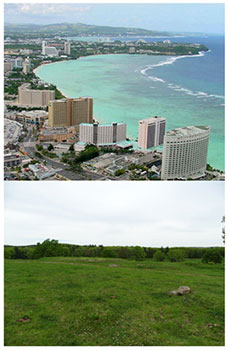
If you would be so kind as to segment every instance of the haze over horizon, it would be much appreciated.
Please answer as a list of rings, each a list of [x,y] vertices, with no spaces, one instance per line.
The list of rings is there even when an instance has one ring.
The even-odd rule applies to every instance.
[[[197,247],[222,246],[221,230],[222,226],[221,221],[224,211],[224,182],[187,182],[156,182],[152,183],[120,182],[111,183],[107,182],[82,182],[79,187],[77,182],[64,183],[60,182],[56,183],[43,182],[41,187],[39,182],[19,183],[5,182],[5,234],[4,242],[8,245],[27,245],[41,242],[47,238],[56,239],[61,243],[69,243],[83,245],[88,245],[92,244],[108,246],[118,245],[129,246],[141,245],[146,247],[177,246],[193,246]]]
[[[140,4],[134,3],[130,4],[106,3],[91,4],[87,3],[82,4],[78,3],[50,3],[46,4],[42,3],[8,3],[4,4],[5,23],[14,24],[45,24],[70,23],[80,23],[94,25],[118,27],[126,27],[139,28],[160,31],[164,31],[182,33],[205,33],[224,34],[224,24],[225,20],[224,15],[224,4],[220,3],[216,4],[196,3],[163,3],[159,4],[151,3]]]

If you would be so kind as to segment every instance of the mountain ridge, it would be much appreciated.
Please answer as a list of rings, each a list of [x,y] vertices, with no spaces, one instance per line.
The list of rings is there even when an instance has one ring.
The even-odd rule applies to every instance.
[[[46,33],[53,34],[53,31],[56,35],[60,34],[75,35],[138,35],[142,35],[165,36],[169,36],[171,37],[177,34],[171,32],[161,31],[130,27],[121,27],[105,26],[91,25],[80,23],[67,23],[45,24],[46,25],[38,24],[17,24],[5,23],[4,28],[6,33],[10,33],[17,32],[17,35],[21,30],[25,35],[27,31],[31,34],[35,33],[34,32],[42,34]]]

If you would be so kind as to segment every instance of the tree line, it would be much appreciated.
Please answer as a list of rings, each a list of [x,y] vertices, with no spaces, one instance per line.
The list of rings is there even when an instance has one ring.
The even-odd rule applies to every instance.
[[[86,245],[62,244],[55,240],[46,239],[41,243],[37,243],[36,245],[28,246],[4,246],[4,257],[7,259],[38,259],[44,257],[55,257],[59,256],[68,257],[94,257],[111,258],[132,259],[136,260],[153,259],[156,261],[162,261],[167,260],[173,262],[182,261],[185,259],[203,259],[204,262],[222,262],[225,252],[223,247],[207,248],[189,247],[173,248],[165,247],[157,248],[134,246],[114,246],[108,247],[101,245]],[[212,261],[210,257],[213,257]]]

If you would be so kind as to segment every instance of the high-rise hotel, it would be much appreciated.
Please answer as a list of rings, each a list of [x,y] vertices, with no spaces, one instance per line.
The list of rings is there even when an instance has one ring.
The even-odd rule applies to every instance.
[[[162,159],[161,179],[165,180],[194,178],[198,178],[204,175],[206,169],[210,127],[208,126],[189,126],[168,131],[164,138],[163,154]]]
[[[93,99],[90,97],[79,97],[81,98],[54,100],[49,102],[49,126],[53,128],[54,127],[76,126],[76,131],[79,132],[79,123],[93,123]]]
[[[87,124],[82,123],[80,126],[79,138],[80,142],[91,143],[91,144],[102,145],[114,144],[126,140],[126,124],[122,123],[102,124],[95,123],[93,124]]]
[[[47,106],[50,100],[53,100],[55,97],[55,91],[51,90],[38,90],[30,89],[30,83],[26,83],[18,87],[18,103],[22,105],[31,106],[36,106],[38,107],[43,106]]]
[[[140,148],[145,149],[160,145],[163,143],[164,136],[165,132],[166,118],[156,116],[154,117],[142,120],[139,121],[138,138],[138,145]]]
[[[69,55],[70,55],[71,49],[70,42],[68,41],[67,40],[64,44],[64,54]]]

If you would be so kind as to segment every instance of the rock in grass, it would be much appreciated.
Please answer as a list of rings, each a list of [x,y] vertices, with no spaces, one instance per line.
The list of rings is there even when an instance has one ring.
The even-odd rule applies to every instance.
[[[176,290],[170,291],[169,294],[172,295],[183,295],[191,293],[191,291],[190,287],[186,286],[181,286]]]
[[[29,322],[30,320],[31,319],[27,316],[25,316],[17,320],[17,322]]]
[[[178,289],[178,295],[182,295],[191,293],[191,291],[190,287],[186,286],[180,286]]]

